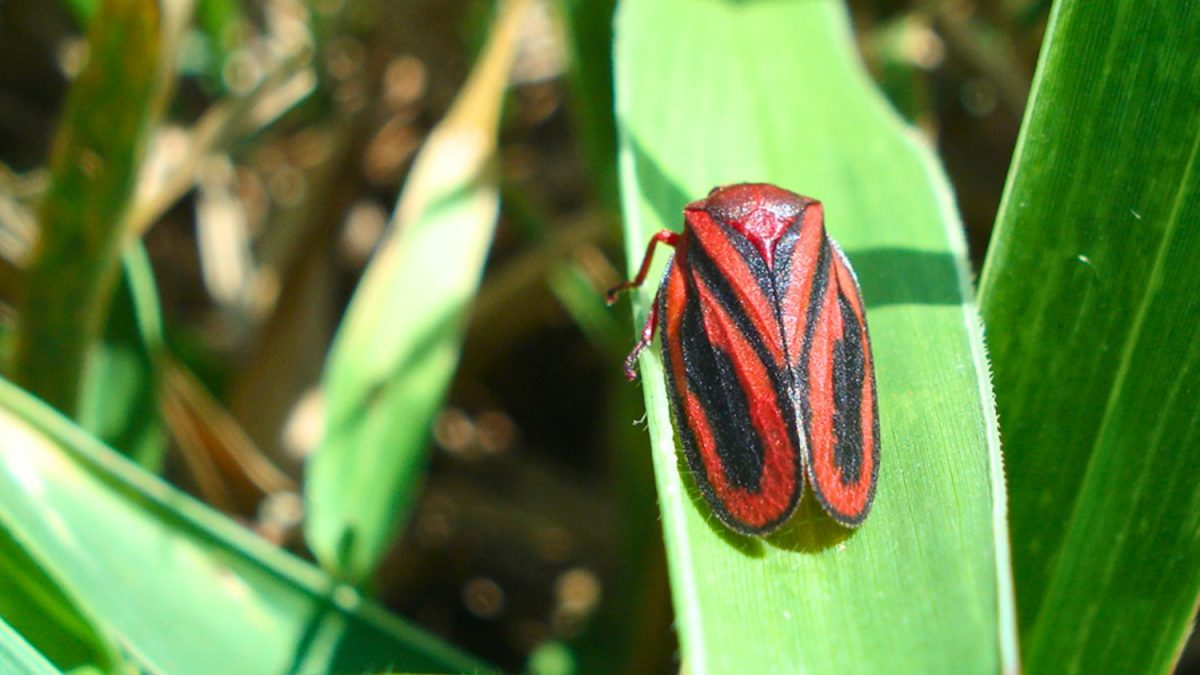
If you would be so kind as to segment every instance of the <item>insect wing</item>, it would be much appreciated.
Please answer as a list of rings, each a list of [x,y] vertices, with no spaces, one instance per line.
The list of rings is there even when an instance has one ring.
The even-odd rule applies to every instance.
[[[752,266],[763,262],[736,234],[714,230],[698,235],[690,229],[672,262],[659,298],[660,331],[673,415],[691,472],[714,512],[730,528],[746,534],[762,535],[778,527],[793,512],[803,489],[802,454],[790,396],[780,328],[770,298],[770,281],[764,267],[756,273]],[[732,254],[721,246],[738,247]],[[772,308],[763,316],[761,307]]]
[[[834,519],[848,527],[860,524],[869,512],[874,496],[878,468],[879,448],[878,414],[873,362],[861,294],[854,274],[845,255],[825,233],[820,206],[814,205],[802,216],[802,224],[781,239],[777,248],[775,274],[783,314],[793,318],[783,322],[795,389],[793,396],[805,434],[805,471],[821,504]]]

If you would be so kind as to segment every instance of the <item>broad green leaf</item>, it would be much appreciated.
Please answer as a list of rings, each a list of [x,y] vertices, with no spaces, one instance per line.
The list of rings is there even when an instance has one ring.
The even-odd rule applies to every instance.
[[[996,395],[1003,428],[1010,488],[1014,575],[1017,589],[1022,651],[1027,672],[1169,672],[1189,631],[1200,588],[1200,485],[1194,477],[1200,430],[1196,401],[1200,386],[1200,266],[1200,4],[1192,2],[1089,1],[1069,0],[1056,3],[984,273],[980,296],[994,362]]]
[[[998,438],[978,318],[972,304],[962,231],[945,178],[925,147],[885,104],[857,61],[843,6],[830,0],[735,2],[715,0],[627,0],[620,7],[616,28],[616,86],[627,257],[632,271],[654,230],[680,227],[682,206],[722,183],[770,181],[823,200],[830,233],[844,246],[862,282],[877,365],[882,457],[877,498],[869,519],[855,532],[839,528],[807,496],[789,527],[766,540],[732,535],[713,518],[676,450],[658,350],[644,351],[641,366],[684,667],[689,673],[760,672],[831,672],[992,673],[1017,669]],[[637,297],[638,319],[643,318],[654,289],[647,286]]]
[[[153,271],[144,247],[138,242],[126,249],[122,257],[122,274],[101,341],[95,347],[85,372],[79,415],[80,425],[106,444],[121,452],[149,470],[156,471],[161,466],[166,447],[166,433],[158,411],[156,362],[162,348],[162,325]]]
[[[101,0],[97,13],[90,23],[87,64],[70,88],[50,161],[52,180],[39,212],[40,232],[26,280],[26,293],[19,317],[12,374],[18,383],[71,416],[77,412],[85,356],[100,336],[117,275],[120,251],[124,243],[124,222],[147,140],[163,106],[169,81],[169,49],[163,44],[179,21],[183,2],[147,0]]]
[[[446,117],[431,134],[415,163],[396,209],[390,233],[370,263],[340,326],[323,380],[328,401],[324,440],[309,464],[306,487],[309,506],[305,532],[310,546],[325,568],[346,579],[359,583],[372,572],[413,502],[413,492],[425,468],[431,424],[458,361],[466,313],[477,290],[494,231],[499,198],[492,164],[499,116],[522,16],[530,0],[505,1],[478,63]]]
[[[27,675],[55,675],[61,672],[40,653],[30,645],[4,621],[0,619],[0,672],[11,673],[19,673]]]
[[[113,636],[144,671],[177,673],[356,672],[394,668],[412,671],[474,671],[482,666],[390,616],[360,596],[135,467],[36,400],[0,380],[0,519],[0,525],[105,634]]]

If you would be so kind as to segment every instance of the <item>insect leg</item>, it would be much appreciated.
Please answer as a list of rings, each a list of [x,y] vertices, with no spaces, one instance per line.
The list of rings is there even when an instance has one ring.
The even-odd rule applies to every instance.
[[[647,275],[653,259],[653,254],[657,244],[662,243],[672,247],[677,245],[680,235],[670,230],[661,230],[651,238],[639,270],[634,279],[624,282],[607,291],[606,296],[606,302],[610,305],[614,303],[619,293],[641,286]]]
[[[658,321],[659,303],[656,295],[640,334],[640,339],[626,358],[624,365],[624,373],[627,379],[632,382],[637,378],[636,363],[641,352],[652,342]]]

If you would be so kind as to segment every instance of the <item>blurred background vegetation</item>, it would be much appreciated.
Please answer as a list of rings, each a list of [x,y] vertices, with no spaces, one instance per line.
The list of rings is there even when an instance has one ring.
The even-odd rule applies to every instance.
[[[670,673],[680,667],[638,387],[625,384],[618,364],[633,340],[627,311],[603,308],[602,291],[622,278],[610,62],[612,1],[535,0],[506,25],[485,0],[210,0],[139,3],[135,0],[5,1],[0,7],[0,322],[13,377],[116,449],[280,547],[321,563],[418,627],[504,670]],[[304,484],[320,489],[322,479],[305,475],[305,460],[326,440],[325,411],[343,404],[368,436],[404,415],[382,405],[383,420],[358,420],[354,412],[397,391],[367,376],[350,386],[325,380],[344,400],[321,394],[327,357],[357,367],[355,357],[388,358],[338,328],[397,210],[432,223],[445,195],[410,176],[424,151],[430,173],[445,165],[469,172],[449,182],[473,195],[483,230],[473,239],[442,238],[419,254],[428,267],[458,270],[468,291],[473,283],[471,248],[488,251],[477,297],[440,339],[463,348],[443,400],[435,376],[422,405],[436,406],[431,434],[412,442],[431,451],[391,488],[402,515],[380,515],[381,559],[361,563],[346,532],[305,531]],[[988,245],[1050,9],[1050,0],[853,0],[849,6],[863,61],[896,110],[936,149],[953,183],[977,271]],[[79,377],[66,353],[84,361],[90,343],[48,346],[38,329],[15,321],[29,301],[50,308],[47,330],[78,323],[81,341],[91,326],[104,342],[87,379]],[[405,287],[415,306],[361,299],[364,332],[382,336],[422,314],[420,287]],[[488,133],[496,114],[494,162],[487,143],[463,149],[434,129]],[[39,224],[55,220],[79,229],[35,253]],[[336,470],[327,480],[349,494],[321,493],[328,502],[345,504],[359,487]],[[95,259],[93,272],[64,280],[62,260]],[[139,19],[163,27],[156,37],[129,27]],[[88,165],[87,153],[98,148],[117,161]],[[110,50],[107,73],[86,73],[105,57],[97,46]],[[122,31],[95,23],[134,18]],[[499,195],[493,242],[487,215]],[[385,537],[397,520],[404,525],[398,538]],[[85,185],[103,175],[101,195]]]

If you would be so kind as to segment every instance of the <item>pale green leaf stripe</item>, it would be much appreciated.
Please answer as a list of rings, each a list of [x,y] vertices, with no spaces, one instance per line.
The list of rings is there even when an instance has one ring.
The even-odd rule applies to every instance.
[[[1200,391],[1200,343],[1195,336],[1200,311],[1200,57],[1200,4],[1127,0],[1101,3],[1065,0],[1055,5],[983,277],[980,298],[995,358],[996,388],[1010,470],[1014,567],[1024,659],[1028,672],[1169,672],[1190,629],[1200,587],[1200,486],[1195,479],[1195,450],[1200,444],[1195,392]]]
[[[999,446],[978,322],[970,297],[962,234],[945,180],[930,156],[876,94],[854,56],[844,8],[832,1],[723,2],[716,0],[627,0],[621,7],[616,28],[616,83],[627,257],[633,270],[653,230],[680,225],[682,206],[720,183],[766,180],[823,200],[830,230],[847,251],[862,281],[877,363],[883,454],[875,509],[860,530],[851,533],[832,524],[808,498],[786,530],[766,541],[732,536],[710,515],[676,451],[657,350],[648,350],[640,361],[684,665],[688,673],[851,672],[989,673],[1016,668]],[[653,291],[652,284],[636,298],[640,320]]]
[[[0,379],[0,525],[86,615],[103,635],[113,637],[128,653],[136,666],[149,672],[202,673],[363,672],[391,668],[422,672],[473,672],[484,667],[432,637],[394,619],[350,588],[338,583],[142,471],[24,392]]]

